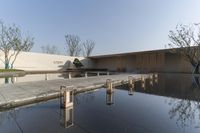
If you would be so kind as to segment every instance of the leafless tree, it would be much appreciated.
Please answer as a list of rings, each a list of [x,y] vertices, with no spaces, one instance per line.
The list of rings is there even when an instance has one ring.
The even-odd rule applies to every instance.
[[[176,26],[176,30],[174,31],[170,31],[168,36],[170,40],[171,44],[170,42],[168,45],[171,49],[172,47],[172,51],[179,54],[185,58],[183,59],[185,59],[190,62],[190,63],[193,67],[194,68],[193,73],[199,73],[200,57],[200,29],[199,25],[195,24],[191,25],[182,25],[182,24]]]
[[[41,48],[43,53],[52,54],[60,54],[60,53],[57,47],[53,45],[52,46],[48,45],[43,46]]]
[[[87,57],[90,56],[95,46],[95,42],[91,40],[85,40],[87,41],[83,42],[83,55]]]
[[[74,35],[69,34],[65,36],[65,39],[66,41],[68,54],[71,56],[79,56],[81,51],[80,41],[81,41],[79,37],[80,36]]]
[[[30,51],[30,50],[33,46],[34,42],[32,37],[29,36],[23,37],[21,32],[20,28],[14,25],[12,26],[6,26],[1,20],[0,22],[0,51],[2,51],[4,55],[4,60],[1,59],[5,65],[5,69],[13,68],[13,65],[17,58],[17,57],[21,51]]]

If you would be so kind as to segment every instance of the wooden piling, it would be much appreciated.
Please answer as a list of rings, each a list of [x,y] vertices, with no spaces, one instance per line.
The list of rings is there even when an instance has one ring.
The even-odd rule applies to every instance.
[[[107,79],[106,81],[107,93],[112,93],[113,91],[112,79]]]
[[[62,108],[66,108],[72,106],[73,106],[73,90],[71,89],[67,89],[66,86],[60,86],[60,107]]]

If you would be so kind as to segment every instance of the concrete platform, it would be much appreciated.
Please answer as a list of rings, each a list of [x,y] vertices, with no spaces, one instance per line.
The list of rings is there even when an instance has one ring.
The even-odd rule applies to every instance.
[[[56,80],[39,81],[33,82],[18,83],[12,84],[7,84],[0,86],[0,110],[6,109],[14,107],[37,102],[59,97],[59,94],[60,86],[73,86],[75,93],[77,93],[90,90],[99,88],[104,87],[107,79],[112,79],[113,83],[113,85],[120,85],[128,80],[128,76],[131,75],[136,79],[141,79],[142,74],[141,76],[140,74],[121,74],[117,75],[113,75],[99,76],[83,78],[62,79]]]

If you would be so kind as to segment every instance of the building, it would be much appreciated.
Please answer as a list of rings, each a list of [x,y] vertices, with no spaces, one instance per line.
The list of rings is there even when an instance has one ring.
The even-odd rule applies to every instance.
[[[135,73],[144,72],[176,72],[191,73],[192,68],[190,64],[181,56],[177,54],[173,53],[168,49],[163,49],[161,50],[144,51],[138,52],[124,53],[107,55],[93,56],[89,57],[92,61],[94,65],[93,67],[98,68],[106,68],[110,71],[123,72],[137,72]]]
[[[73,61],[76,58],[78,58],[84,65],[87,68],[108,69],[109,71],[120,72],[132,72],[136,73],[145,72],[176,72],[191,73],[192,68],[191,67],[190,63],[186,61],[183,57],[177,54],[173,53],[168,49],[164,49],[160,50],[144,51],[139,52],[121,53],[117,54],[103,55],[95,56],[91,56],[87,58],[82,57],[73,57],[61,55],[54,55],[38,53],[28,52],[21,52],[18,56],[14,64],[14,68],[18,69],[35,71],[36,70],[44,71],[45,70],[60,70],[64,69],[65,70],[68,68],[74,68]],[[4,64],[3,62],[4,58],[1,58],[0,67],[0,68],[4,68]],[[0,57],[4,57],[2,53],[0,53]]]

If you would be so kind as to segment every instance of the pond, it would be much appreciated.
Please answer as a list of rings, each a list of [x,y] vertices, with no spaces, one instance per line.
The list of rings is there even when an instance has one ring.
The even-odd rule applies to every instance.
[[[53,133],[57,132],[62,133],[66,132],[69,133],[134,133],[132,132],[141,133],[168,133],[172,132],[181,133],[200,133],[200,96],[199,77],[194,77],[190,75],[163,74],[159,74],[157,78],[151,78],[147,79],[143,82],[137,81],[132,92],[127,86],[122,86],[115,88],[113,93],[107,93],[105,88],[90,92],[78,94],[74,96],[74,105],[65,109],[60,109],[60,103],[59,99],[52,100],[28,106],[0,112],[0,132],[5,133]]]

